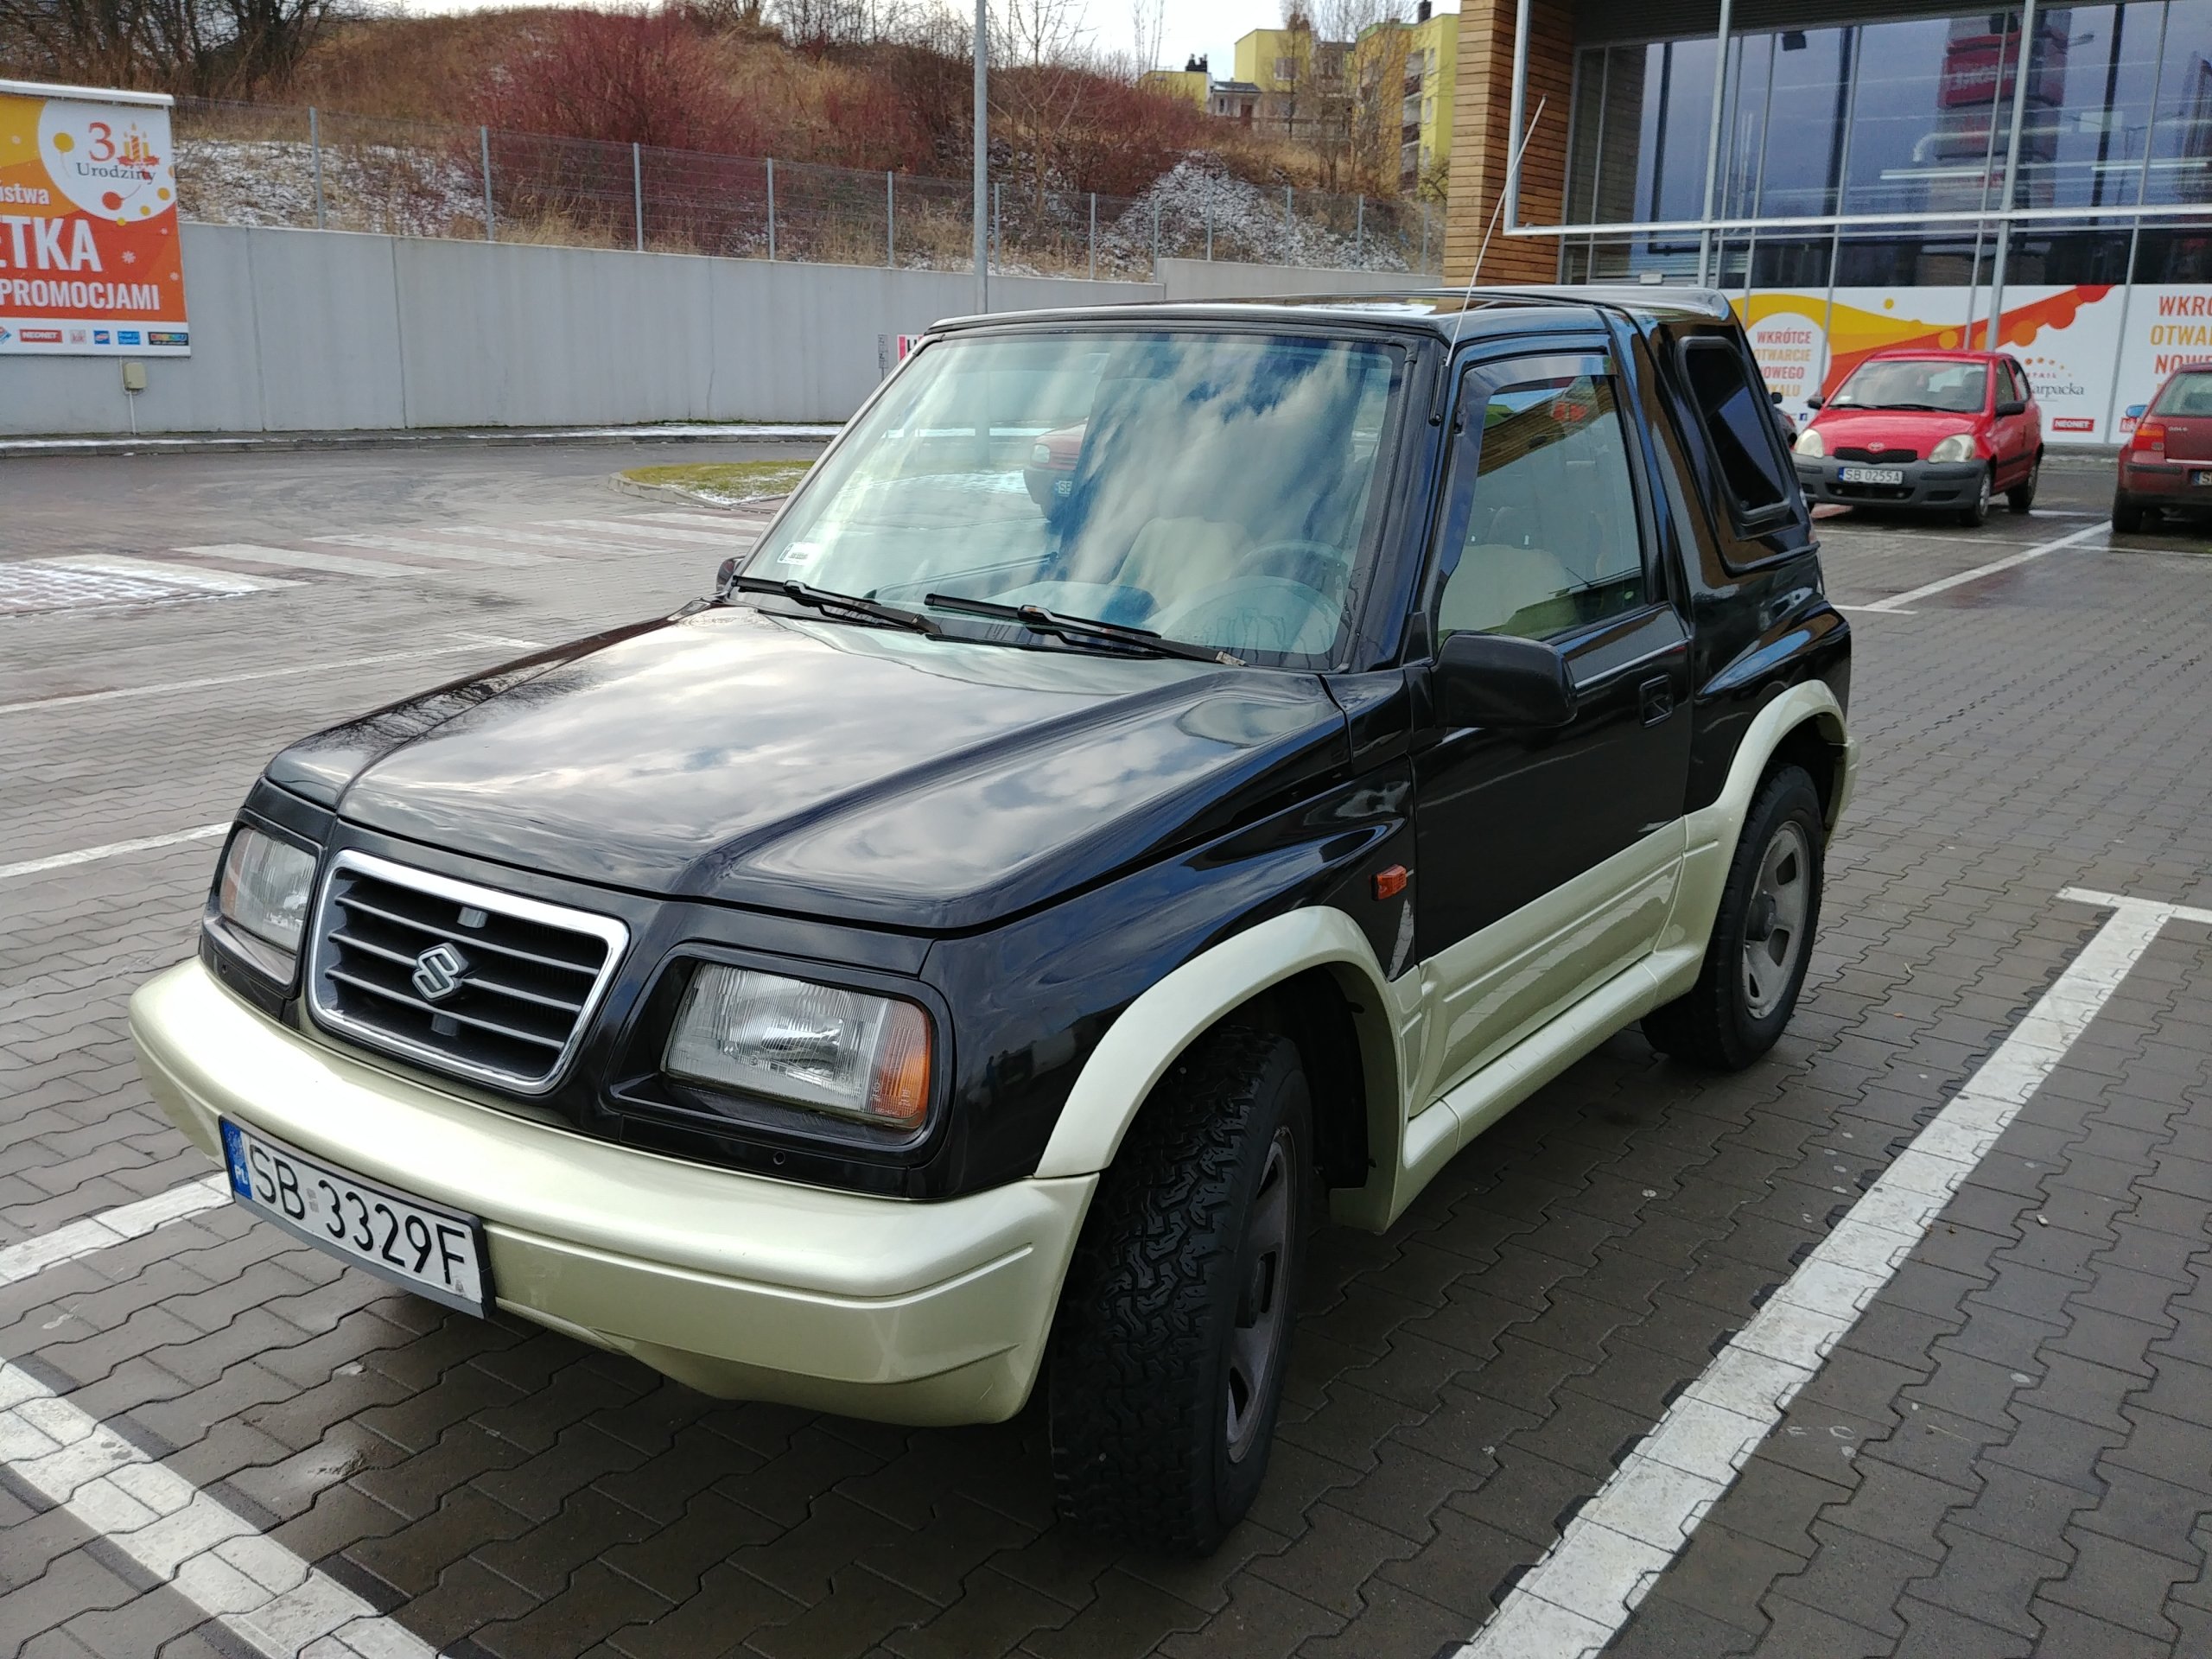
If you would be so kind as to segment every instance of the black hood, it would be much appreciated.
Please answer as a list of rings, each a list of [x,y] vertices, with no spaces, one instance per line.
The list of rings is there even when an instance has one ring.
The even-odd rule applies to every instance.
[[[270,779],[374,830],[478,857],[624,888],[931,931],[969,928],[1041,903],[1310,794],[1348,764],[1344,718],[1316,676],[987,645],[721,607],[586,641],[436,691],[307,740],[271,763]]]

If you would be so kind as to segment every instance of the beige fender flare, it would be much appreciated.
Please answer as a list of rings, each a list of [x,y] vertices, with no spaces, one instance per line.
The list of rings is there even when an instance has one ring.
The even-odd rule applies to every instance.
[[[1694,982],[1707,938],[1716,917],[1726,874],[1758,783],[1775,752],[1792,732],[1810,724],[1840,755],[1827,817],[1831,831],[1849,802],[1858,769],[1859,747],[1848,732],[1840,703],[1827,683],[1813,679],[1788,688],[1760,710],[1740,740],[1725,785],[1716,800],[1688,815],[1685,868],[1671,918],[1659,945],[1661,953],[1694,942],[1699,950],[1668,986],[1667,995],[1678,995]]]
[[[1125,1134],[1160,1079],[1185,1048],[1224,1015],[1268,988],[1316,967],[1332,969],[1353,1004],[1363,1056],[1371,1131],[1383,1112],[1394,1122],[1402,1113],[1399,1080],[1404,1070],[1382,970],[1364,934],[1344,911],[1310,906],[1270,918],[1199,953],[1141,994],[1113,1024],[1077,1077],[1035,1173],[1039,1179],[1090,1174],[1110,1166]],[[1394,1156],[1395,1146],[1384,1146],[1375,1155]]]

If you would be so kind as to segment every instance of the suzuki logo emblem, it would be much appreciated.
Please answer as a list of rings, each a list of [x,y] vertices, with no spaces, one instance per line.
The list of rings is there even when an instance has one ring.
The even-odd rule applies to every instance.
[[[472,966],[459,948],[450,943],[442,942],[423,950],[416,957],[410,982],[425,999],[436,1003],[461,989]]]

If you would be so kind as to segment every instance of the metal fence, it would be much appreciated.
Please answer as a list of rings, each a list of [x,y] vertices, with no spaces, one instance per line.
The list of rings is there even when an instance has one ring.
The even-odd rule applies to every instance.
[[[480,127],[386,120],[301,108],[184,99],[173,111],[180,203],[184,217],[210,222],[944,270],[970,268],[972,194],[969,181],[548,137]],[[1124,279],[1148,277],[1163,256],[1419,273],[1440,270],[1444,216],[1435,203],[1255,186],[1197,156],[1183,162],[1137,199],[1046,189],[1014,177],[992,183],[989,238],[995,272]]]

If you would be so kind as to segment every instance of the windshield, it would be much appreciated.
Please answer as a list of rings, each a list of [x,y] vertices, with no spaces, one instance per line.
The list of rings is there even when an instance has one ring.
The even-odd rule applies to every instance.
[[[1929,409],[1954,413],[1980,413],[1985,406],[1988,370],[1984,363],[1948,359],[1888,359],[1866,361],[1848,378],[1827,405],[1833,408],[1848,407]]]
[[[2190,372],[2177,373],[2160,393],[2149,413],[2156,416],[2182,418],[2212,416],[2212,372]]]
[[[1260,662],[1309,661],[1331,654],[1351,600],[1402,354],[1391,346],[1275,336],[1149,332],[954,339],[929,345],[839,444],[747,565],[747,573],[879,600],[953,623],[962,613],[926,602],[933,595],[1040,607],[1064,616],[1110,621]]]

